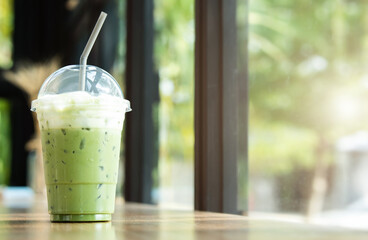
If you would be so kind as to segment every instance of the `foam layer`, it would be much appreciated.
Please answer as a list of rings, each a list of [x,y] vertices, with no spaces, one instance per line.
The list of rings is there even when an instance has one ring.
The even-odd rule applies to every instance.
[[[41,130],[43,129],[64,128],[105,128],[122,129],[126,111],[130,111],[130,104],[127,100],[117,97],[106,95],[93,96],[86,92],[80,92],[72,92],[54,95],[47,95],[43,96],[38,99],[33,101],[31,110],[37,112],[37,116]]]

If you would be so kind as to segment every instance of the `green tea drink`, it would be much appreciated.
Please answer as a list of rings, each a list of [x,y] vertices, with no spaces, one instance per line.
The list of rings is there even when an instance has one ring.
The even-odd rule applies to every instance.
[[[63,129],[49,129],[40,131],[43,143],[43,157],[44,161],[45,177],[47,188],[49,211],[53,214],[77,214],[82,212],[85,214],[106,213],[109,215],[104,217],[109,218],[114,209],[115,191],[116,187],[121,135],[121,131],[115,129],[101,128],[90,129],[86,128],[67,128]]]
[[[41,134],[45,180],[48,200],[48,209],[52,221],[109,221],[114,210],[116,185],[118,175],[121,135],[125,113],[128,106],[125,101],[116,97],[106,95],[94,96],[86,92],[71,92],[54,95],[47,95],[38,99],[37,112]]]

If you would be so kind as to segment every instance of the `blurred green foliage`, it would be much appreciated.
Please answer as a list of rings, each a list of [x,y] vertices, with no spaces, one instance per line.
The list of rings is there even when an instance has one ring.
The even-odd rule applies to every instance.
[[[330,157],[334,150],[334,144],[339,137],[367,129],[366,121],[368,114],[365,106],[368,100],[368,72],[366,67],[368,44],[368,6],[364,1],[330,0],[313,1],[305,0],[296,1],[288,0],[258,0],[249,2],[249,81],[250,111],[249,126],[250,140],[249,155],[252,174],[267,173],[279,174],[288,173],[296,166],[313,167],[316,160],[315,153],[323,138],[327,143]]]
[[[0,98],[0,185],[5,185],[9,183],[10,172],[11,156],[11,131],[10,110],[10,106],[9,102],[5,99]]]
[[[13,4],[13,0],[1,0],[0,3],[0,67],[3,68],[10,68],[12,64],[11,56],[12,48],[12,41],[13,19],[13,10],[12,8]]]
[[[182,161],[193,162],[194,152],[194,1],[181,0],[173,1],[156,0],[154,9],[155,29],[155,40],[154,52],[156,67],[158,70],[160,81],[160,108],[159,112],[160,124],[160,160],[169,162],[173,160],[176,161]]]

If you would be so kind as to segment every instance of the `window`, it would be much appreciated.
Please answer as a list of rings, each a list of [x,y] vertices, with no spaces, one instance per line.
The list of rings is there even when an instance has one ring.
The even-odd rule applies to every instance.
[[[155,46],[154,53],[155,63],[159,76],[160,104],[158,109],[159,113],[159,155],[158,170],[155,175],[155,180],[156,184],[153,191],[153,200],[160,205],[167,207],[193,208],[194,194],[194,0],[168,1],[156,0],[154,8],[155,34]]]
[[[12,51],[12,36],[11,36],[13,28],[13,14],[12,5],[13,1],[11,0],[3,0],[0,4],[0,68],[10,68],[12,65],[11,55]]]
[[[363,226],[360,213],[366,208],[367,190],[366,185],[368,173],[367,162],[367,111],[365,105],[368,96],[367,79],[367,8],[361,1],[336,1],[332,0],[316,1],[275,1],[262,0],[249,2],[249,94],[249,140],[250,178],[249,187],[250,213],[256,216],[262,212],[272,213],[281,216],[286,213],[295,219],[307,219],[313,222],[356,227]]]

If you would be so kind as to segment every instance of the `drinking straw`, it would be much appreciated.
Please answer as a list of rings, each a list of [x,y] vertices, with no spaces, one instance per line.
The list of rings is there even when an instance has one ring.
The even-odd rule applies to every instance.
[[[87,43],[84,49],[80,58],[80,64],[79,83],[79,87],[81,91],[85,91],[85,84],[87,59],[94,44],[100,31],[105,20],[107,15],[105,12],[101,12],[101,13],[96,23]]]

